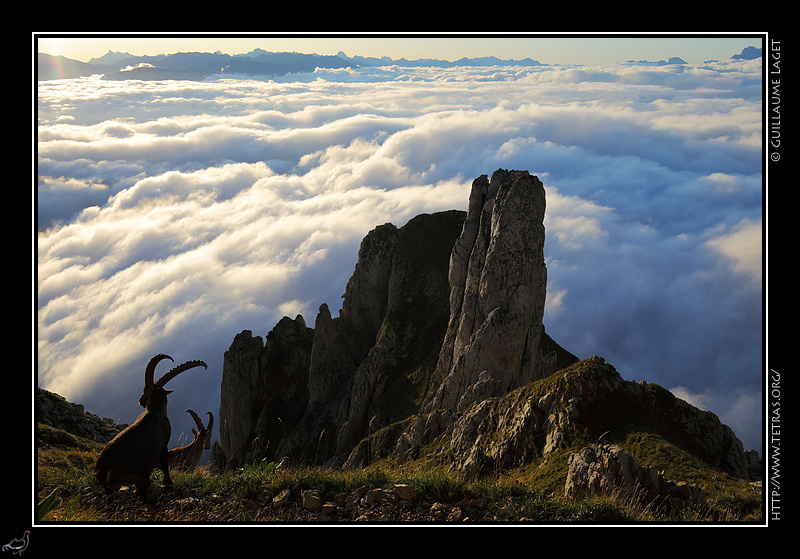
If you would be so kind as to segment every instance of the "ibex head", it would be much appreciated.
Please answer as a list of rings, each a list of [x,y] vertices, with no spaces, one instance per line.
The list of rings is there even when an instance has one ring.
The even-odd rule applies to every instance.
[[[180,373],[193,367],[202,366],[207,369],[207,365],[203,361],[197,360],[188,361],[175,367],[160,377],[157,381],[153,382],[155,367],[161,360],[166,359],[173,361],[171,357],[165,354],[156,354],[149,362],[145,371],[145,384],[139,402],[142,407],[148,408],[160,405],[166,405],[166,397],[172,390],[163,389],[164,385]]]
[[[192,432],[196,438],[203,436],[204,438],[203,449],[210,449],[211,434],[214,420],[212,413],[208,411],[209,419],[208,426],[204,427],[200,419],[194,411],[190,409],[185,410],[192,415],[197,426],[197,430],[192,429]]]

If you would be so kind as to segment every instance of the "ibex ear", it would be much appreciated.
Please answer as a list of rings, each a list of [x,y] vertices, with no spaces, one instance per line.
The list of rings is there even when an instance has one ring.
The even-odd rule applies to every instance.
[[[169,394],[173,392],[175,390],[171,389],[164,389],[165,393]]]

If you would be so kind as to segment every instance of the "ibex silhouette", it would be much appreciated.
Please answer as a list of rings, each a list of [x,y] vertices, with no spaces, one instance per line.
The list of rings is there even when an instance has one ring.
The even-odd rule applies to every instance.
[[[172,481],[169,475],[167,445],[172,431],[167,414],[167,395],[173,391],[162,388],[165,384],[183,371],[200,366],[207,368],[206,363],[198,360],[188,361],[173,368],[157,380],[153,381],[155,366],[163,359],[173,360],[169,355],[158,354],[149,361],[145,371],[145,385],[139,403],[146,409],[134,422],[106,444],[99,456],[95,465],[95,474],[98,481],[104,486],[110,495],[113,489],[122,485],[136,484],[139,501],[147,502],[150,483],[150,474],[157,466],[163,471],[165,486],[172,486]]]
[[[210,449],[211,443],[211,436],[214,418],[211,412],[206,412],[209,417],[208,427],[204,427],[200,419],[193,410],[187,408],[186,412],[192,415],[197,426],[197,430],[191,429],[195,439],[187,445],[168,450],[168,463],[170,467],[176,469],[191,470],[195,468],[202,454],[203,450]]]

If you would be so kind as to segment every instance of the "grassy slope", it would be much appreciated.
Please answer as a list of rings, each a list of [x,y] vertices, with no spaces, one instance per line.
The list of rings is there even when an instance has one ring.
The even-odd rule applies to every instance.
[[[91,473],[101,445],[39,423],[37,430],[37,494],[40,499],[58,488],[61,503],[45,515],[44,521],[91,522],[171,522],[222,522],[253,521],[306,522],[322,520],[361,521],[453,521],[467,519],[482,522],[510,521],[607,523],[664,520],[621,499],[595,497],[579,503],[566,502],[562,497],[568,456],[589,442],[578,434],[568,444],[544,459],[470,483],[449,472],[448,441],[445,437],[424,448],[416,461],[397,466],[390,458],[360,471],[343,472],[311,467],[300,468],[277,467],[273,464],[263,464],[215,475],[203,470],[187,473],[173,472],[174,493],[160,490],[160,472],[154,471],[154,505],[141,506],[130,489],[119,492],[113,503],[109,503]],[[761,488],[715,470],[652,432],[629,430],[614,441],[646,465],[663,469],[667,479],[684,480],[706,490],[711,512],[686,511],[668,521],[761,521]],[[420,495],[413,503],[386,503],[327,516],[302,510],[299,492],[316,488],[326,500],[343,502],[344,497],[360,488],[391,487],[395,482],[413,485]],[[291,489],[292,505],[274,508],[271,500],[284,489]],[[479,507],[465,508],[465,499]]]

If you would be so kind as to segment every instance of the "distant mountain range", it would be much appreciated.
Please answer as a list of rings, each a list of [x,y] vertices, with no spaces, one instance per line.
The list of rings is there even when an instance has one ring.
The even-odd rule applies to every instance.
[[[220,53],[185,52],[152,56],[134,56],[130,54],[110,51],[101,57],[82,62],[60,56],[39,53],[37,57],[37,80],[63,79],[102,74],[104,79],[115,80],[131,79],[144,80],[161,80],[165,79],[198,80],[214,76],[232,76],[275,77],[291,73],[312,72],[317,68],[370,67],[392,65],[411,67],[447,67],[468,66],[473,67],[506,65],[534,67],[547,65],[530,58],[505,60],[494,57],[464,58],[454,61],[431,59],[421,59],[413,60],[355,56],[350,57],[340,51],[337,55],[322,55],[291,52],[267,52],[260,48],[245,54],[232,55]],[[666,61],[649,62],[645,61],[627,61],[631,63],[653,65],[686,64],[682,59],[673,57]],[[749,47],[731,58],[755,58],[761,56],[761,49]]]
[[[686,61],[678,57],[670,57],[667,61],[661,60],[653,62],[654,61],[638,60],[629,60],[625,63],[627,64],[646,65],[650,66],[681,65],[688,64]]]
[[[110,80],[129,79],[149,80],[154,79],[173,79],[198,80],[213,76],[245,76],[264,77],[281,76],[289,73],[312,72],[317,68],[334,68],[384,66],[389,65],[438,67],[507,65],[528,66],[538,66],[543,64],[529,58],[521,60],[502,60],[495,57],[463,58],[455,62],[433,59],[410,60],[354,56],[350,58],[341,52],[336,55],[322,55],[291,52],[271,52],[258,49],[246,54],[232,55],[220,53],[178,53],[153,56],[134,56],[127,53],[111,52],[85,63],[63,57],[38,53],[37,80],[43,80],[71,78],[99,74]]]

